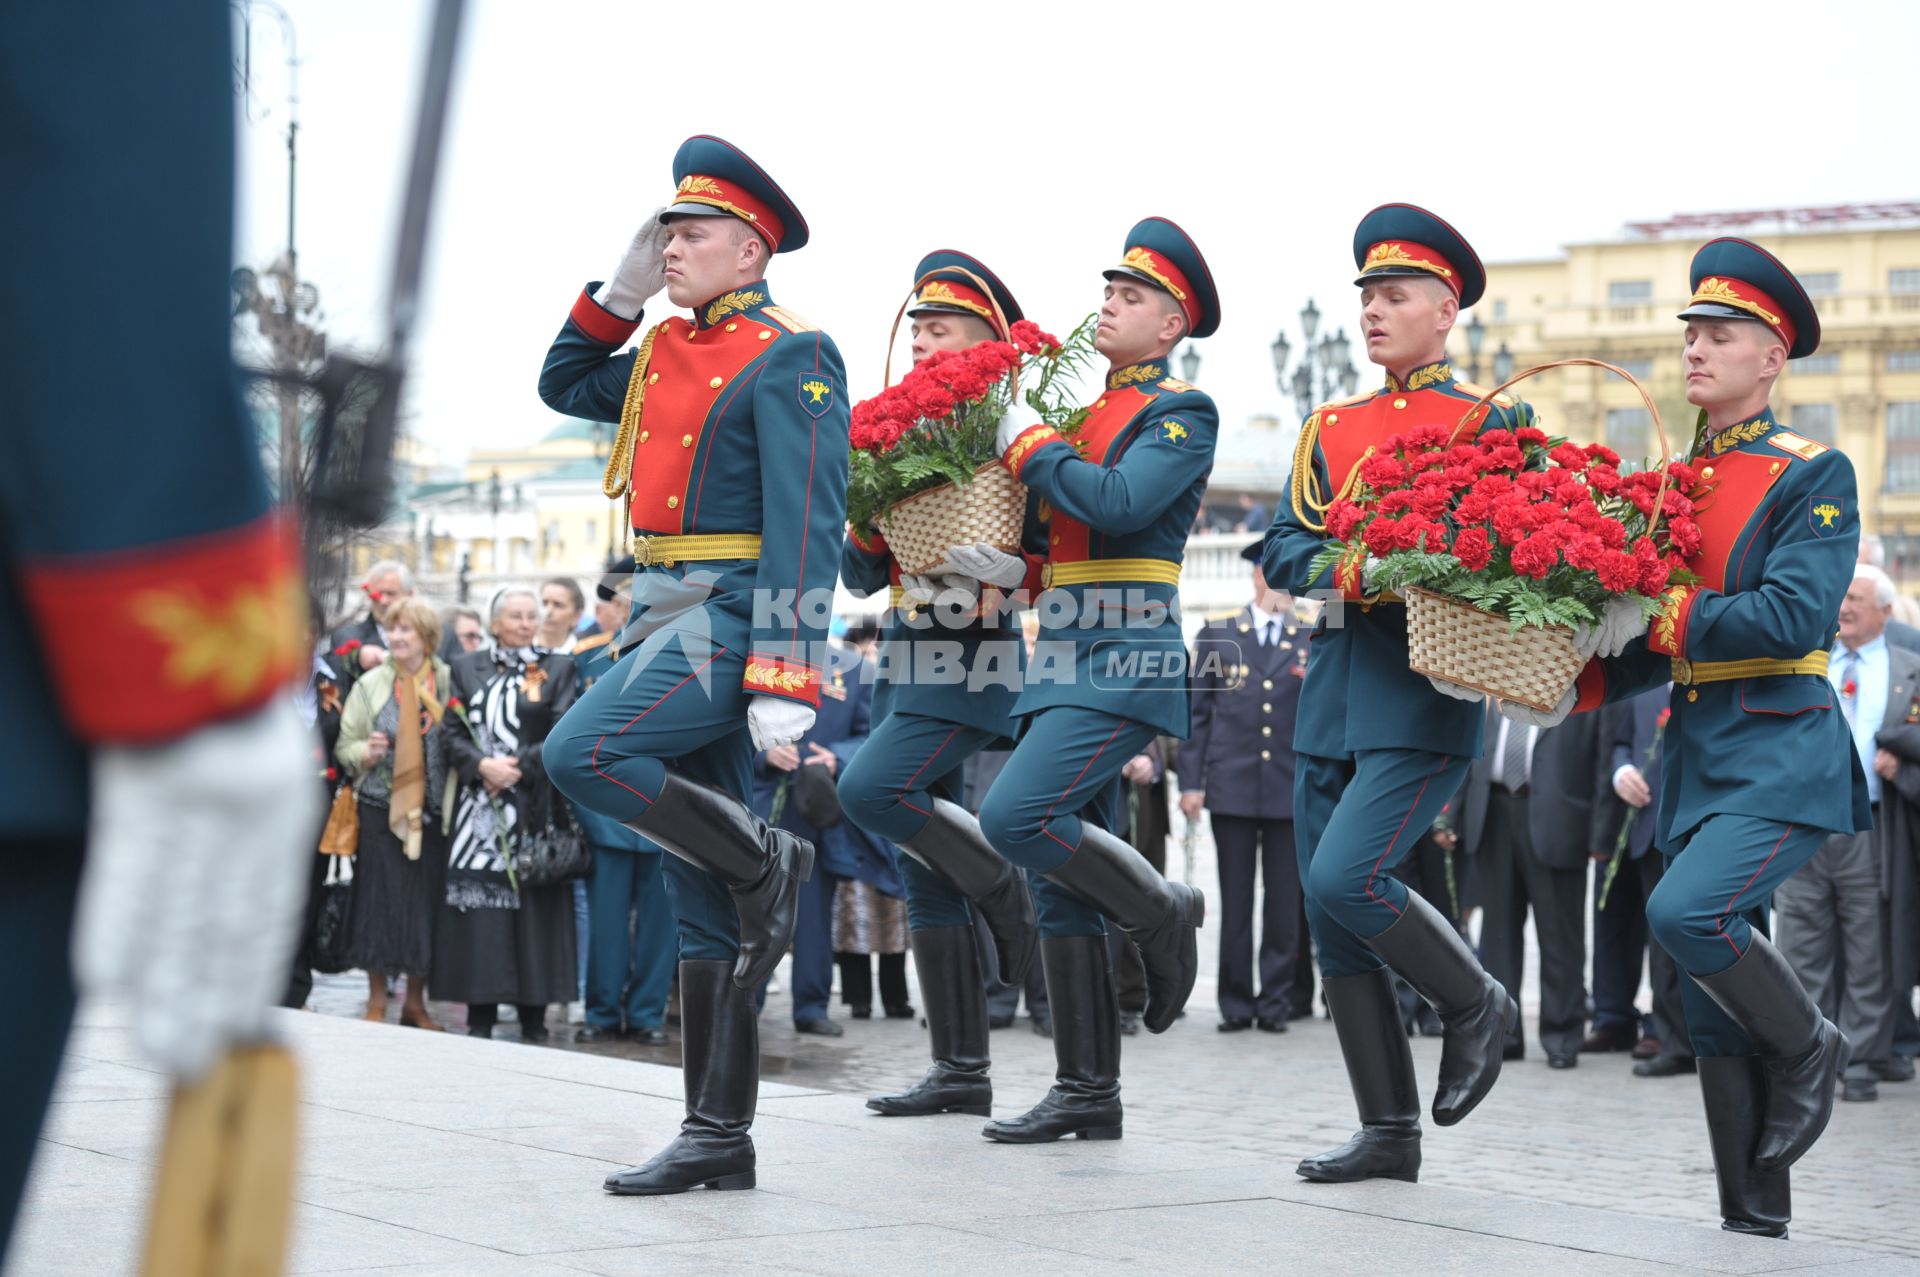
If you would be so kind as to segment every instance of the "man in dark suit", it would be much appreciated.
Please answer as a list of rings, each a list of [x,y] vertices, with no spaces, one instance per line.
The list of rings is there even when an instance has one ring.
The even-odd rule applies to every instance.
[[[1582,1046],[1583,1053],[1631,1049],[1638,1058],[1633,1071],[1637,1077],[1660,1077],[1694,1072],[1696,1066],[1682,1008],[1678,968],[1662,946],[1649,942],[1645,904],[1664,873],[1665,859],[1654,846],[1654,813],[1660,790],[1670,689],[1660,688],[1603,708],[1599,713],[1600,751],[1605,759],[1606,784],[1597,797],[1594,813],[1596,867],[1593,972],[1595,1026]],[[1628,812],[1633,813],[1622,860],[1603,911],[1598,903],[1611,855]],[[1645,1037],[1639,1035],[1640,1018],[1634,1003],[1640,981],[1643,952],[1652,991],[1652,1017]]]
[[[1882,908],[1883,865],[1874,829],[1830,834],[1812,858],[1775,891],[1778,943],[1811,999],[1838,1022],[1850,1050],[1841,1085],[1843,1101],[1877,1100],[1877,1074],[1888,1066],[1893,1029],[1893,993]],[[1865,766],[1866,789],[1878,825],[1885,781],[1891,777],[1875,741],[1876,733],[1910,722],[1920,706],[1920,652],[1891,645],[1886,635],[1896,588],[1884,572],[1864,562],[1856,567],[1855,576],[1839,610],[1838,640],[1829,664],[1829,677],[1853,736],[1852,746]]]
[[[1540,1036],[1551,1068],[1575,1067],[1586,1019],[1584,926],[1585,868],[1591,858],[1590,821],[1597,762],[1597,722],[1592,715],[1575,716],[1555,727],[1542,729],[1516,723],[1499,714],[1489,702],[1484,753],[1471,764],[1463,790],[1461,830],[1463,846],[1476,857],[1477,896],[1484,909],[1481,948],[1486,969],[1517,999],[1524,963],[1524,926],[1531,907],[1540,949]],[[1524,1058],[1524,1041],[1517,1023],[1505,1047],[1505,1059]]]
[[[387,658],[386,637],[379,620],[394,604],[414,593],[413,579],[405,565],[395,560],[382,560],[371,565],[360,587],[369,602],[364,615],[337,628],[330,637],[332,662],[343,676],[342,694],[347,693],[363,673],[384,663]]]
[[[1253,564],[1254,601],[1233,614],[1209,622],[1195,638],[1192,730],[1179,755],[1182,788],[1181,807],[1188,820],[1196,820],[1203,806],[1210,812],[1221,881],[1218,999],[1223,1033],[1257,1027],[1268,1032],[1286,1032],[1294,981],[1302,907],[1293,829],[1294,725],[1306,665],[1307,634],[1293,612],[1291,596],[1268,586],[1258,566],[1262,545],[1255,541],[1241,556]],[[1254,985],[1253,914],[1256,867],[1264,888],[1257,996]]]
[[[792,951],[793,1022],[797,1032],[839,1037],[845,1030],[828,1015],[833,973],[832,908],[838,882],[848,877],[876,883],[893,895],[903,895],[894,848],[842,818],[832,781],[866,741],[870,730],[874,666],[857,649],[836,643],[821,685],[821,698],[815,721],[799,741],[762,752],[755,757],[754,811],[763,818],[812,842],[819,855],[812,878],[800,887]],[[777,800],[782,807],[777,822],[772,815]]]

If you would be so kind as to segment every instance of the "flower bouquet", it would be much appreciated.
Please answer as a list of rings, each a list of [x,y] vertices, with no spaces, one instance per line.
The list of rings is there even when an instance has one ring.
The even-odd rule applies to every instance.
[[[1409,664],[1415,671],[1545,711],[1556,707],[1587,659],[1576,645],[1574,627],[1595,624],[1612,600],[1628,599],[1650,620],[1670,587],[1694,583],[1683,563],[1701,541],[1692,499],[1700,478],[1680,461],[1623,474],[1620,456],[1602,444],[1577,445],[1539,430],[1524,408],[1515,427],[1471,434],[1466,423],[1478,420],[1491,394],[1454,426],[1428,424],[1394,436],[1358,466],[1356,486],[1326,511],[1330,545],[1316,565],[1333,568],[1336,581],[1392,590],[1407,599]],[[1617,368],[1588,359],[1559,362],[1593,364],[1634,379]],[[1641,389],[1664,447],[1657,410]]]
[[[938,568],[953,545],[986,543],[1009,553],[1019,553],[1027,491],[1000,462],[994,439],[999,420],[1019,402],[1066,435],[1077,429],[1086,412],[1072,407],[1067,391],[1092,357],[1093,318],[1087,318],[1063,341],[1025,320],[1011,324],[1009,341],[987,341],[962,352],[939,352],[918,364],[897,384],[853,407],[850,430],[852,453],[848,492],[848,520],[862,537],[882,533],[904,572],[926,573]]]

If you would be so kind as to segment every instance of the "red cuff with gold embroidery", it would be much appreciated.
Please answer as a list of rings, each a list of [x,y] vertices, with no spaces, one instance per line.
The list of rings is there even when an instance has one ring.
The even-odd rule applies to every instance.
[[[774,695],[817,707],[820,701],[821,673],[818,668],[796,659],[760,653],[749,655],[743,682],[744,691],[752,695]]]
[[[1333,571],[1333,583],[1346,600],[1356,602],[1365,601],[1364,580],[1365,554],[1357,551],[1348,554],[1335,564]]]
[[[583,290],[571,309],[570,318],[589,338],[610,346],[616,346],[629,339],[640,325],[639,317],[630,320],[619,317],[604,308],[593,298],[590,287]]]
[[[277,515],[266,515],[250,524],[224,532],[108,553],[29,559],[22,576],[26,600],[71,727],[85,740],[149,745],[177,738],[202,725],[257,709],[291,680],[301,663],[306,619],[296,546],[289,526]]]
[[[1648,643],[1650,650],[1676,658],[1685,656],[1686,639],[1691,609],[1697,596],[1697,587],[1677,586],[1666,591],[1661,612],[1655,616],[1649,630]]]
[[[876,532],[870,540],[862,536],[857,528],[849,525],[848,537],[857,548],[865,553],[876,554],[887,552],[889,547],[883,535]]]
[[[1067,444],[1067,440],[1051,426],[1041,423],[1021,433],[1008,448],[1003,458],[1003,462],[1011,473],[1018,479],[1024,466],[1038,450],[1051,443]]]
[[[1575,686],[1577,697],[1572,713],[1587,712],[1598,708],[1604,702],[1606,686],[1605,669],[1599,660],[1589,660],[1576,679]]]

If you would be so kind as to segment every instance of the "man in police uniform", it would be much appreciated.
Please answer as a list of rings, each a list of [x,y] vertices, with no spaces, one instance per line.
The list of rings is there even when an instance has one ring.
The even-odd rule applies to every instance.
[[[1458,1122],[1487,1094],[1500,1072],[1503,1041],[1518,1020],[1517,1006],[1440,912],[1390,874],[1457,791],[1471,759],[1481,752],[1484,710],[1476,694],[1439,687],[1408,669],[1405,608],[1372,588],[1363,563],[1350,560],[1317,574],[1312,566],[1327,544],[1324,510],[1352,490],[1361,460],[1398,432],[1435,423],[1471,432],[1512,423],[1515,407],[1501,399],[1490,412],[1473,407],[1484,391],[1456,381],[1444,348],[1459,312],[1484,293],[1484,270],[1469,243],[1439,217],[1409,205],[1389,203],[1363,217],[1353,243],[1368,357],[1387,371],[1382,389],[1316,409],[1302,428],[1290,488],[1264,543],[1263,572],[1271,586],[1294,593],[1333,592],[1313,639],[1296,731],[1295,823],[1308,915],[1362,1129],[1347,1145],[1301,1162],[1299,1174],[1318,1181],[1417,1177],[1420,1158],[1419,1092],[1392,981],[1395,971],[1432,1005],[1446,1027],[1433,1117],[1440,1126]]]
[[[651,1047],[668,1043],[664,1022],[677,947],[664,877],[662,849],[619,822],[580,803],[573,810],[594,853],[594,872],[586,882],[588,925],[584,1002],[585,1026],[575,1033],[574,1042],[594,1044],[629,1039]],[[622,650],[621,640],[631,609],[629,589],[636,564],[630,555],[613,563],[595,587],[596,632],[578,640],[571,653],[583,690],[611,672]]]
[[[284,991],[318,824],[312,736],[285,692],[310,661],[295,538],[271,507],[251,418],[242,403],[230,355],[233,170],[230,17],[225,4],[152,5],[111,0],[99,9],[35,0],[7,8],[0,66],[9,106],[0,139],[0,386],[0,429],[9,444],[0,487],[0,675],[10,746],[0,776],[0,968],[12,973],[6,1048],[0,1052],[0,1253],[2,1260],[80,988],[124,993],[134,1040],[170,1083],[200,1081],[230,1047],[266,1036],[268,1011]],[[130,339],[102,359],[98,336],[104,298]],[[104,192],[138,192],[133,207]]]
[[[1222,1031],[1286,1032],[1295,975],[1302,893],[1293,831],[1294,727],[1308,656],[1307,638],[1288,596],[1268,587],[1260,572],[1261,542],[1255,541],[1241,553],[1253,566],[1254,600],[1236,612],[1209,622],[1195,638],[1192,731],[1180,751],[1181,807],[1188,820],[1197,820],[1203,807],[1209,812],[1221,879],[1218,997]],[[1263,894],[1256,997],[1253,928],[1256,870]]]
[[[1689,403],[1701,409],[1702,431],[1690,459],[1705,487],[1689,513],[1669,515],[1676,538],[1691,523],[1699,545],[1685,560],[1697,583],[1671,587],[1650,631],[1637,609],[1610,609],[1595,655],[1561,705],[1548,716],[1503,704],[1517,721],[1548,721],[1674,682],[1655,835],[1669,865],[1646,905],[1648,926],[1682,970],[1681,994],[1700,1077],[1725,1229],[1784,1237],[1790,1214],[1789,1167],[1813,1145],[1827,1124],[1848,1048],[1839,1029],[1822,1015],[1783,956],[1760,930],[1770,895],[1812,857],[1826,837],[1872,827],[1868,789],[1843,708],[1826,674],[1839,608],[1850,584],[1860,535],[1855,474],[1846,456],[1789,430],[1768,407],[1772,385],[1788,360],[1813,354],[1821,340],[1818,314],[1795,276],[1766,249],[1727,237],[1703,245],[1693,260],[1683,359]]]
[[[856,595],[892,587],[892,605],[873,701],[873,736],[841,776],[839,794],[850,822],[901,847],[912,949],[930,1036],[934,1064],[914,1087],[868,1100],[868,1107],[889,1116],[960,1112],[987,1116],[992,1100],[987,1002],[971,914],[977,909],[994,937],[1001,979],[1016,986],[1024,979],[1037,938],[1033,907],[1024,878],[988,844],[962,800],[964,766],[980,750],[1002,747],[1017,730],[1013,713],[1026,668],[1025,645],[1014,615],[1001,601],[1008,591],[1036,590],[1047,535],[1031,496],[1020,555],[981,545],[953,547],[938,579],[904,576],[882,537],[871,530],[851,529],[842,563],[842,578]],[[966,253],[940,249],[918,262],[909,309],[915,363],[939,351],[961,351],[988,340],[1006,340],[1023,313],[1012,293],[984,263]]]
[[[808,228],[787,194],[749,157],[718,138],[695,136],[674,156],[674,201],[642,225],[612,281],[583,291],[547,356],[539,392],[556,411],[621,424],[608,475],[609,495],[626,495],[637,540],[632,652],[581,697],[546,742],[545,766],[567,797],[624,823],[674,855],[665,868],[679,925],[687,1117],[680,1136],[646,1165],[608,1176],[609,1192],[640,1195],[754,1186],[754,1154],[750,1135],[759,1066],[751,991],[766,978],[790,941],[798,889],[812,871],[813,847],[789,833],[769,830],[748,808],[751,752],[796,741],[813,721],[844,522],[848,416],[841,359],[827,335],[773,302],[764,276],[769,255],[803,246]],[[694,312],[650,327],[636,352],[615,349],[639,328],[641,306],[664,286],[673,302]]]
[[[1041,630],[1016,713],[1029,716],[1020,743],[983,802],[979,825],[992,846],[1032,875],[1052,1014],[1059,1081],[1029,1114],[985,1127],[989,1139],[1022,1143],[1121,1136],[1117,1013],[1102,915],[1126,930],[1140,950],[1147,977],[1146,1028],[1163,1033],[1181,1012],[1197,975],[1196,929],[1204,918],[1204,898],[1189,885],[1167,882],[1138,851],[1112,832],[1120,771],[1161,732],[1184,738],[1190,726],[1185,651],[1176,600],[1186,534],[1200,505],[1216,442],[1217,414],[1210,397],[1166,375],[1165,361],[1182,337],[1208,337],[1220,323],[1218,298],[1206,263],[1186,232],[1163,218],[1149,218],[1134,226],[1108,279],[1094,343],[1110,364],[1104,390],[1070,440],[1046,424],[1022,427],[1023,414],[1010,413],[998,432],[1004,462],[1045,503],[1051,526],[1039,613]]]

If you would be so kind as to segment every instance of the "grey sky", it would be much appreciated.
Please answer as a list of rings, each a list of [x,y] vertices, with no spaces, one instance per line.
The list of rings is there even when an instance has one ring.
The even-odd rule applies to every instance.
[[[1062,332],[1093,307],[1128,226],[1149,213],[1172,217],[1200,243],[1222,291],[1224,324],[1206,343],[1200,379],[1229,423],[1282,408],[1266,346],[1311,293],[1330,323],[1354,329],[1350,234],[1361,213],[1389,199],[1428,205],[1454,223],[1489,261],[1542,255],[1667,213],[1912,198],[1920,189],[1912,67],[1920,7],[1904,3],[1326,4],[1181,3],[744,5],[472,0],[435,223],[410,411],[418,433],[447,452],[534,441],[557,421],[533,393],[540,359],[582,282],[611,273],[640,218],[671,194],[670,156],[688,133],[717,133],[749,151],[796,199],[813,229],[809,247],[777,259],[770,280],[777,301],[823,326],[840,344],[856,399],[879,389],[887,325],[923,251],[955,246],[991,263],[1035,319]],[[426,0],[281,0],[296,26],[301,62],[299,241],[303,273],[319,286],[333,341],[376,338],[430,7]],[[285,244],[284,58],[272,23],[256,24],[256,122],[242,124],[241,260],[261,266]]]

